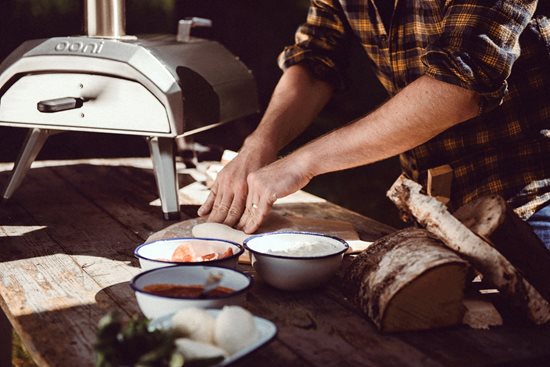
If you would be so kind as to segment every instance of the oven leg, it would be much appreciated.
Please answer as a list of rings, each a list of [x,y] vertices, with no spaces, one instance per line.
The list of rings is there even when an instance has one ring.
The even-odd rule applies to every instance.
[[[0,367],[8,367],[12,366],[12,327],[3,310],[0,307]]]
[[[175,220],[180,218],[177,175],[175,166],[174,149],[175,142],[173,138],[150,137],[148,140],[151,156],[153,161],[155,177],[158,189],[165,220]]]
[[[10,179],[6,188],[3,194],[3,200],[7,200],[13,195],[14,191],[18,188],[30,167],[40,151],[51,132],[49,130],[34,128],[29,130],[26,139],[20,152],[14,164]]]

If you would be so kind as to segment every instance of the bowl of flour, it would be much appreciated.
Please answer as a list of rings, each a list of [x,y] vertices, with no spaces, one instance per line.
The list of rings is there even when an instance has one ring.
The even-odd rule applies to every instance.
[[[282,231],[259,234],[248,238],[244,242],[244,247],[250,252],[252,264],[260,278],[266,283],[278,289],[293,291],[305,290],[319,287],[327,283],[334,275],[340,266],[343,257],[349,246],[345,241],[339,238],[319,233],[291,231]]]

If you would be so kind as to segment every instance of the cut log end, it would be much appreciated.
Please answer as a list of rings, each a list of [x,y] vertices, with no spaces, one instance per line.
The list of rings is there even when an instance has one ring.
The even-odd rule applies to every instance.
[[[343,275],[350,298],[374,323],[382,331],[392,332],[429,329],[460,324],[462,320],[462,300],[468,268],[467,262],[445,247],[440,241],[427,231],[419,228],[408,228],[393,233],[378,240],[356,258]]]
[[[462,323],[464,309],[462,303],[464,286],[466,278],[467,268],[462,264],[446,264],[430,270],[419,276],[412,282],[403,287],[390,301],[386,309],[379,327],[381,331],[388,332],[411,330],[423,330],[458,325]]]
[[[463,323],[474,329],[488,329],[492,327],[503,325],[503,319],[499,312],[491,302],[478,299],[464,299],[463,303],[465,308],[465,313],[463,319]]]

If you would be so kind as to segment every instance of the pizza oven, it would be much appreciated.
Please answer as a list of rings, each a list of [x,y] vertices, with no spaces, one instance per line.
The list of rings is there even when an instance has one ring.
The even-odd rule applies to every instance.
[[[174,138],[190,135],[257,112],[258,106],[255,81],[249,69],[234,55],[218,42],[191,36],[191,28],[198,26],[210,26],[210,21],[200,18],[183,19],[179,22],[177,34],[136,37],[125,34],[125,0],[89,0],[84,2],[86,35],[48,38],[26,41],[9,55],[0,65],[0,125],[27,128],[28,135],[13,169],[10,180],[3,194],[3,199],[10,199],[49,135],[64,131],[81,131],[146,136],[149,145],[164,215],[168,220],[179,217],[178,189],[174,155]]]

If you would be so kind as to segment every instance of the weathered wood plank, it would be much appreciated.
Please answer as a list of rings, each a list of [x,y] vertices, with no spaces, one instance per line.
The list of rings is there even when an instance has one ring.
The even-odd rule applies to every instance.
[[[45,365],[80,365],[93,364],[92,346],[95,339],[95,330],[98,319],[109,310],[121,308],[128,313],[138,312],[134,296],[126,282],[140,270],[130,265],[133,260],[130,250],[141,240],[127,230],[95,206],[80,196],[47,169],[30,174],[17,199],[17,203],[2,208],[3,218],[10,217],[3,231],[10,228],[15,232],[10,236],[4,237],[0,249],[0,271],[3,283],[0,293],[9,299],[9,310],[16,319],[14,327],[36,361]],[[70,348],[59,346],[60,340],[50,341],[51,335],[62,335]],[[128,252],[117,248],[112,243],[123,243]],[[44,324],[48,325],[48,333],[39,333]],[[125,284],[113,293],[112,288],[121,283]],[[46,195],[43,191],[58,188]],[[76,213],[79,217],[87,220],[75,220]]]
[[[427,333],[402,333],[401,339],[430,355],[446,366],[451,367],[469,366],[475,367],[505,365],[519,367],[529,367],[537,365],[533,361],[545,360],[548,367],[550,360],[550,327],[536,327],[525,325],[508,326],[495,328],[491,330],[475,330],[464,327],[431,331]]]
[[[314,365],[302,358],[298,356],[285,345],[276,339],[266,346],[247,356],[237,362],[231,366],[238,367],[279,367],[283,366],[288,367],[313,367]]]
[[[307,205],[296,203],[280,204],[276,206],[279,213],[284,214],[298,216],[313,216],[320,219],[332,219],[345,221],[352,224],[362,240],[367,241],[374,241],[379,238],[394,231],[394,228],[376,221],[370,219],[351,211],[328,202],[322,202],[318,203],[308,203]]]
[[[301,357],[316,366],[442,366],[427,355],[401,341],[396,336],[379,334],[371,322],[344,308],[326,296],[323,291],[297,292],[284,292],[276,290],[258,281],[253,291],[247,296],[247,306],[252,312],[275,322],[279,329],[278,339]]]
[[[100,205],[85,197],[50,168],[32,169],[13,201],[17,202],[36,218],[38,222],[44,223],[52,234],[56,234],[58,243],[66,245],[75,252],[84,254],[97,252],[97,247],[103,247],[110,252],[104,255],[114,255],[118,253],[130,259],[132,255],[120,250],[128,249],[128,243],[138,243],[142,239],[131,231],[126,231],[124,227],[118,222],[118,218],[105,211]],[[99,183],[91,177],[87,183],[92,187]],[[126,206],[131,211],[131,207]]]
[[[95,296],[102,288],[68,255],[64,254],[62,248],[50,238],[46,230],[35,230],[24,234],[10,233],[0,239],[0,293],[5,301],[3,308],[9,314],[14,328],[21,338],[29,353],[39,365],[93,365],[92,345],[95,339],[95,326],[100,317],[108,310],[117,306],[110,298],[100,303],[96,302]],[[26,224],[30,224],[32,228],[36,228],[35,223],[29,223],[31,218],[16,205],[9,206],[12,227],[24,228]]]
[[[171,222],[164,221],[160,206],[151,205],[158,197],[154,185],[150,191],[135,183],[147,179],[155,179],[148,171],[144,176],[141,168],[127,167],[114,167],[77,165],[75,166],[59,166],[51,168],[59,177],[70,185],[78,192],[133,232],[141,239],[146,238],[152,233],[161,229]]]

